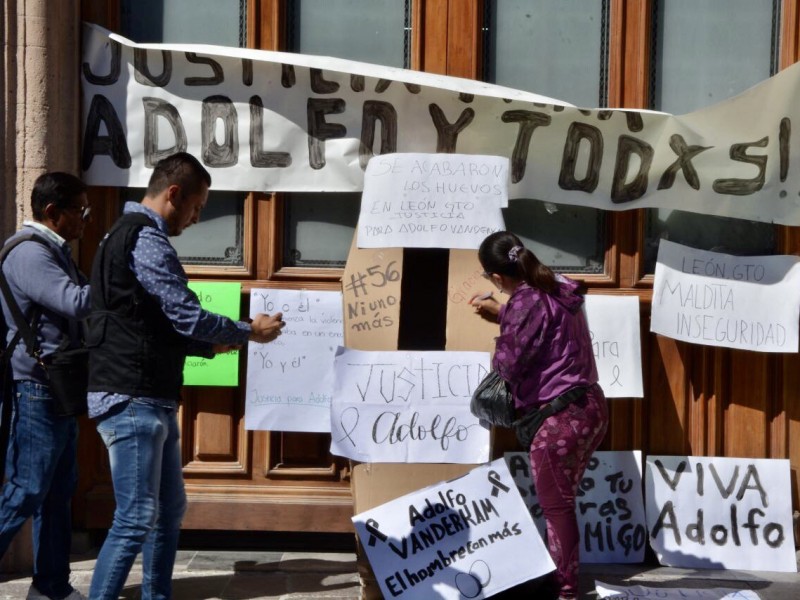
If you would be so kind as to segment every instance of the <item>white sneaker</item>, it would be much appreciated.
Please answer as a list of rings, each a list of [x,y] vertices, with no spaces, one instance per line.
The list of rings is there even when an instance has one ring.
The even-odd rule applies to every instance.
[[[43,594],[31,584],[26,597],[26,600],[52,600],[50,597]],[[74,589],[71,593],[62,600],[87,600],[89,599],[76,589]]]

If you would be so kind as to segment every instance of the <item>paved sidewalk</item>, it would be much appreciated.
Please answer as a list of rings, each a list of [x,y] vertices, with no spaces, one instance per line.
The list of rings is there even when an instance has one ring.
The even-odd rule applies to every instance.
[[[251,551],[181,550],[177,558],[174,579],[174,600],[241,600],[360,599],[360,590],[355,555],[348,552]],[[617,585],[692,589],[721,588],[754,591],[764,600],[797,600],[800,596],[800,573],[679,569],[647,565],[618,565],[582,565],[580,597],[588,599],[597,598],[594,588],[594,579]],[[0,600],[24,599],[30,584],[30,574],[12,575],[0,574]],[[95,561],[93,555],[73,557],[72,565],[74,585],[83,593],[87,593]],[[129,600],[138,599],[141,568],[137,563],[132,572],[122,597]],[[536,598],[536,594],[510,591],[502,594],[503,598]]]

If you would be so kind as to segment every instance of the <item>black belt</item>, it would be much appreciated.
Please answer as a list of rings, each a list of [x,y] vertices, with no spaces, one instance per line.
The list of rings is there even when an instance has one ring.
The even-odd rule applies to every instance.
[[[548,416],[559,412],[567,407],[568,405],[584,396],[587,391],[598,384],[592,384],[588,386],[581,386],[573,388],[562,394],[540,408],[540,410],[545,410],[550,409]]]
[[[594,388],[597,384],[595,383],[588,386],[579,386],[571,389],[555,398],[538,409],[535,409],[525,414],[514,422],[513,427],[518,440],[524,448],[528,448],[535,434],[545,419],[563,410],[570,404],[582,398],[589,390]]]

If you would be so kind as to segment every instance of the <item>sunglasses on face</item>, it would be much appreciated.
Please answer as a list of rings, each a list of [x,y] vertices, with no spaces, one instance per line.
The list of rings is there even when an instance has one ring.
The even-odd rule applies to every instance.
[[[67,207],[63,210],[67,210],[79,212],[80,217],[83,221],[87,221],[89,219],[91,212],[91,205],[85,206],[77,206]]]

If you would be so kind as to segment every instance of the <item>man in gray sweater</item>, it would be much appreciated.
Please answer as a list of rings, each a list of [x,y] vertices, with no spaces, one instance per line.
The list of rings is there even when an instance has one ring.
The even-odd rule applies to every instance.
[[[77,421],[75,416],[58,416],[53,409],[54,402],[42,364],[29,355],[24,343],[18,343],[12,356],[13,386],[13,404],[5,483],[0,498],[0,558],[4,554],[16,533],[29,517],[33,517],[34,576],[27,599],[80,600],[85,597],[70,585],[71,500],[77,481],[76,453]],[[89,287],[86,279],[78,270],[71,256],[69,243],[81,237],[90,212],[85,185],[79,178],[66,173],[52,172],[40,176],[35,182],[31,198],[33,221],[26,221],[22,229],[5,243],[31,231],[45,242],[25,241],[11,250],[3,264],[2,270],[14,298],[28,320],[37,308],[40,314],[36,333],[43,363],[66,338],[71,346],[79,345],[82,335],[80,321],[88,316],[90,309]],[[4,298],[1,306],[9,329],[6,344],[16,334],[17,328]]]

